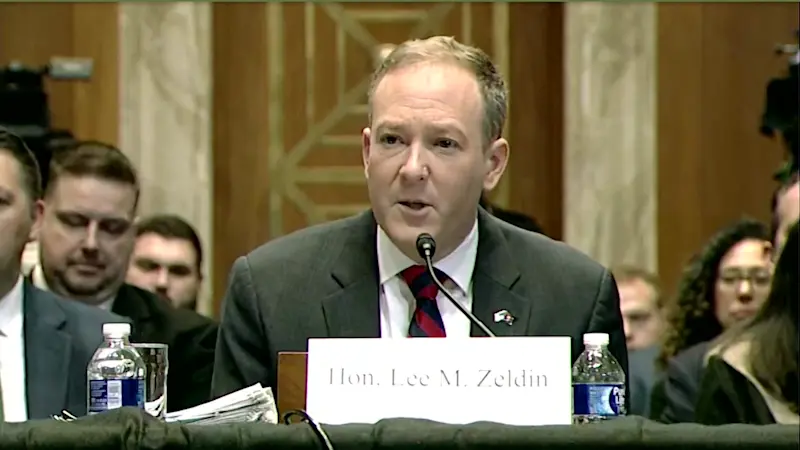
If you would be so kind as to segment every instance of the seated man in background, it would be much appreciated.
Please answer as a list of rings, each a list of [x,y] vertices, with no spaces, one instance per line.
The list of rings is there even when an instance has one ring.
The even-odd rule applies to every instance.
[[[137,222],[135,247],[128,268],[126,281],[131,284],[158,294],[171,302],[175,307],[196,310],[197,299],[203,278],[202,267],[203,252],[199,237],[191,225],[177,215],[154,215]]]
[[[104,323],[123,322],[127,320],[109,312],[57,297],[35,287],[20,274],[23,250],[35,227],[36,219],[36,202],[41,194],[41,179],[38,165],[34,156],[19,137],[0,129],[0,229],[3,234],[0,240],[0,422],[20,422],[32,419],[46,419],[65,410],[76,416],[85,416],[87,407],[87,366],[98,346],[103,342],[102,327]]]
[[[40,262],[31,274],[36,285],[65,297],[108,310],[131,319],[133,323],[131,341],[138,343],[160,343],[169,345],[168,410],[173,411],[195,406],[208,400],[217,331],[216,322],[192,311],[177,309],[151,292],[133,286],[124,282],[135,239],[135,221],[139,195],[138,177],[130,161],[118,148],[98,142],[81,142],[70,148],[61,150],[53,156],[43,200],[37,203],[42,225],[39,231]]]
[[[656,380],[656,360],[660,351],[660,344],[666,324],[660,285],[657,276],[643,269],[630,266],[620,266],[611,270],[617,282],[620,298],[620,305],[629,356],[631,403],[630,414],[645,416],[649,415],[649,401],[652,387]]]

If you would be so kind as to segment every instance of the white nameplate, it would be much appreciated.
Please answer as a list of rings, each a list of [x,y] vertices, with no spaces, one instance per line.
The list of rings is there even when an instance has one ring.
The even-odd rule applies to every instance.
[[[571,339],[567,337],[504,337],[498,338],[336,339],[309,339],[306,411],[318,422],[327,424],[372,423],[389,418],[419,418],[454,424],[488,421],[514,425],[566,425],[571,423]]]

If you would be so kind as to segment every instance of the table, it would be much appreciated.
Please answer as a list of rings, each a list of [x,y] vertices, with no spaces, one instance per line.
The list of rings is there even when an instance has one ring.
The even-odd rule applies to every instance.
[[[447,425],[424,420],[404,419],[383,420],[373,425],[354,424],[324,427],[336,450],[374,449],[393,450],[425,448],[431,450],[471,449],[580,450],[586,449],[645,450],[785,450],[800,448],[800,430],[797,426],[779,425],[762,426],[732,425],[709,427],[691,424],[662,425],[639,417],[627,417],[608,422],[579,426],[518,427],[489,423],[477,423],[463,426]],[[246,424],[211,426],[190,426],[162,423],[138,410],[125,408],[70,423],[64,423],[50,420],[0,425],[0,450],[79,449],[95,450],[118,449],[132,450],[139,449],[302,449],[317,450],[321,448],[311,428],[305,424],[282,425]]]

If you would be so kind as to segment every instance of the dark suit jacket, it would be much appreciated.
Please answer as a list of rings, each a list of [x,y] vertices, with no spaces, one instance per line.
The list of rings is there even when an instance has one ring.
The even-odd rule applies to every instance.
[[[665,375],[661,378],[653,388],[650,418],[663,423],[689,423],[694,422],[694,413],[697,394],[705,366],[706,356],[709,350],[709,342],[704,342],[688,348],[674,356],[668,363]]]
[[[519,212],[493,207],[492,210],[492,215],[505,222],[526,230],[538,233],[545,234],[538,222],[533,218]]]
[[[103,341],[102,328],[103,323],[114,323],[127,322],[127,319],[103,310],[76,302],[59,298],[53,294],[39,289],[26,280],[24,284],[23,303],[27,406],[29,419],[48,419],[66,410],[77,416],[86,416],[87,404],[87,367],[94,353]]]
[[[169,365],[167,393],[167,407],[169,411],[177,411],[201,404],[209,400],[210,388],[218,326],[213,320],[189,310],[175,308],[170,304],[152,293],[124,283],[113,302],[112,312],[131,319],[133,323],[131,341],[139,343],[160,343],[169,345]]]
[[[220,396],[259,382],[266,386],[276,387],[277,353],[287,351],[307,351],[308,338],[380,337],[379,306],[379,286],[376,247],[377,226],[371,211],[356,216],[308,228],[269,242],[234,263],[226,296],[218,341],[212,392],[214,396]],[[610,349],[627,373],[627,355],[616,285],[608,271],[579,252],[561,243],[502,222],[481,209],[478,217],[479,241],[473,280],[473,313],[499,336],[571,336],[573,361],[583,351],[582,334],[589,332],[610,333]],[[493,313],[505,309],[517,318],[512,326],[493,322]],[[481,336],[480,330],[472,326],[472,336]]]
[[[656,382],[658,376],[658,372],[656,368],[656,361],[661,349],[657,344],[649,347],[633,351],[629,351],[629,363],[631,399],[629,414],[649,417],[650,409],[650,399],[653,386]]]
[[[695,421],[700,424],[711,425],[720,425],[738,423],[761,425],[774,424],[775,420],[763,397],[757,388],[741,373],[717,356],[712,356],[708,361],[701,384],[698,390],[695,412]]]

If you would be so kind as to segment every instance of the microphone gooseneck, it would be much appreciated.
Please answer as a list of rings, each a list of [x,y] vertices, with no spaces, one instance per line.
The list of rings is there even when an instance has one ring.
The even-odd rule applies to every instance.
[[[496,337],[494,333],[482,322],[467,309],[453,298],[447,290],[441,283],[435,273],[432,261],[436,248],[436,243],[433,237],[427,233],[421,233],[416,240],[416,248],[419,255],[425,262],[426,267],[434,282],[442,294],[463,314],[488,337]]]

